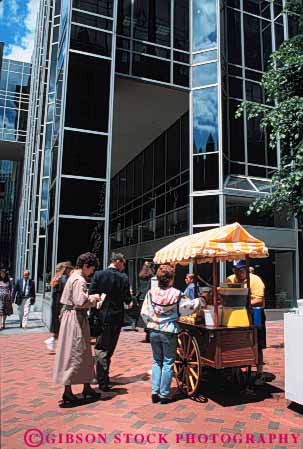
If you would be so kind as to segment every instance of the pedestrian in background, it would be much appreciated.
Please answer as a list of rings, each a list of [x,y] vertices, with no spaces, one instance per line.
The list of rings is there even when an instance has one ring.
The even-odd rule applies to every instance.
[[[126,260],[123,254],[119,253],[112,253],[108,269],[97,271],[92,280],[90,287],[90,294],[95,294],[104,295],[104,300],[101,309],[95,311],[98,318],[98,328],[96,331],[96,342],[95,346],[96,364],[96,375],[100,390],[107,391],[110,389],[110,384],[109,371],[112,357],[117,344],[123,323],[124,317],[124,303],[131,304],[130,288],[128,277],[124,272]]]
[[[64,385],[64,392],[62,397],[64,404],[67,402],[73,404],[79,403],[79,399],[72,393],[72,385],[79,384],[84,384],[82,396],[98,399],[101,395],[91,388],[90,383],[94,376],[94,365],[90,342],[90,332],[88,320],[87,311],[90,307],[95,306],[99,298],[99,295],[89,295],[86,281],[94,272],[98,265],[98,261],[95,255],[88,252],[79,256],[77,260],[75,269],[68,279],[61,297],[61,304],[63,304],[57,351],[56,355],[54,373],[54,382]]]
[[[151,280],[154,276],[155,274],[154,270],[153,265],[150,261],[145,261],[138,276],[139,278],[139,288],[138,301],[139,307],[138,320],[136,321],[139,321],[143,302],[147,293],[151,287]],[[145,339],[145,343],[150,343],[149,334],[146,327],[145,326],[144,330],[146,334]]]
[[[34,281],[30,277],[30,272],[26,269],[23,274],[23,278],[18,280],[17,281],[14,290],[13,295],[13,299],[18,306],[19,317],[20,321],[20,326],[24,329],[28,328],[28,323],[31,306],[35,303],[36,292],[35,289],[35,285]]]
[[[185,278],[185,282],[187,286],[184,292],[184,295],[188,297],[189,299],[194,300],[196,295],[195,294],[195,275],[193,274],[188,273]]]
[[[189,315],[197,311],[201,306],[201,302],[198,297],[193,301],[183,295],[181,291],[173,288],[174,278],[175,273],[174,268],[168,265],[161,265],[157,271],[158,287],[152,289],[146,294],[141,313],[142,318],[146,322],[148,330],[150,331],[150,341],[153,354],[152,377],[152,402],[164,404],[171,402],[170,393],[170,388],[173,375],[173,366],[175,361],[177,345],[177,335],[180,330],[179,326],[177,322],[180,315]]]
[[[53,335],[45,341],[46,346],[50,351],[54,350],[56,340],[58,339],[60,324],[60,315],[62,307],[60,301],[65,285],[70,274],[74,268],[70,261],[58,263],[56,267],[56,271],[55,275],[51,281],[50,284],[52,288],[52,299],[51,314],[52,312],[51,321],[50,331]]]
[[[130,289],[131,301],[130,305],[124,304],[124,315],[123,330],[126,331],[135,331],[137,332],[138,330],[136,326],[140,313],[141,307],[139,310],[139,302],[138,302],[136,293],[133,289],[132,286]]]
[[[12,299],[12,285],[10,280],[8,272],[5,268],[1,268],[0,273],[0,330],[5,329],[5,324],[7,316],[13,314]]]

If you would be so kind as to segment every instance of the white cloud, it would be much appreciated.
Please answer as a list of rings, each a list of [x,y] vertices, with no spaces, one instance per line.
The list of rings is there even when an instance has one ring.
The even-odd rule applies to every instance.
[[[218,120],[217,90],[216,86],[195,91],[193,95],[194,130],[194,140],[198,152],[205,152],[206,146],[210,133],[215,140],[216,146],[218,141]]]
[[[36,26],[36,21],[40,0],[29,0],[27,7],[27,13],[24,21],[25,29],[25,33],[21,39],[19,44],[15,44],[7,45],[6,48],[5,57],[11,59],[23,61],[30,62],[33,51]],[[10,0],[14,3],[15,3],[15,0]]]
[[[202,2],[199,0],[194,0],[193,5],[194,13],[193,15],[194,19],[193,23],[194,43],[194,50],[199,50],[208,48],[216,45],[216,35],[217,31],[216,24],[217,20],[216,13],[216,2],[213,0],[203,0]]]
[[[19,23],[20,19],[20,15],[18,10],[20,6],[19,4],[18,6],[18,0],[2,0],[0,4],[0,19],[4,19],[7,26],[14,26],[15,23]]]
[[[9,20],[13,22],[17,22],[18,20],[18,13],[17,15],[18,7],[17,0],[10,0],[9,4],[10,8],[10,15]]]

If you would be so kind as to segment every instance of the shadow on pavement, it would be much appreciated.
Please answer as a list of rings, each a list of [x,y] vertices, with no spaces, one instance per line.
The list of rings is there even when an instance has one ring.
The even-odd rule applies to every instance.
[[[267,347],[271,348],[280,349],[284,348],[284,342],[278,344],[274,344]]]
[[[240,405],[244,404],[261,402],[267,399],[274,398],[274,394],[284,393],[283,389],[267,384],[262,386],[254,387],[250,390],[240,389],[240,387],[231,385],[227,388],[226,385],[216,385],[205,383],[203,383],[200,388],[200,392],[207,398],[211,400],[224,407]]]
[[[247,385],[245,382],[245,377],[244,373],[239,377],[240,383],[235,382],[235,377],[230,376],[231,372],[227,370],[218,370],[218,371],[210,369],[202,379],[200,382],[199,388],[196,397],[191,399],[205,403],[209,399],[224,407],[260,402],[274,397],[274,395],[284,393],[284,391],[278,387],[268,384],[268,382],[272,382],[275,378],[274,374],[267,372],[263,373],[265,384],[261,386]],[[252,380],[255,379],[253,375]]]
[[[146,381],[150,379],[150,375],[147,373],[146,372],[132,376],[115,376],[111,377],[111,385],[115,386],[116,385],[125,385],[133,383],[140,381]]]
[[[303,405],[298,404],[294,402],[291,402],[288,406],[287,408],[290,410],[291,410],[301,415],[303,415]]]
[[[107,401],[112,400],[115,396],[124,395],[128,394],[128,390],[125,388],[111,388],[109,392],[105,392],[101,393],[101,401]]]

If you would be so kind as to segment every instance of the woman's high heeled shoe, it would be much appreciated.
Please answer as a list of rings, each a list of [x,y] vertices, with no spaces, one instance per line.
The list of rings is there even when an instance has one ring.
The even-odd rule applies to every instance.
[[[80,402],[79,398],[72,393],[70,392],[64,392],[62,398],[64,406],[67,403],[74,405],[80,404],[78,403]]]
[[[100,399],[101,395],[101,394],[97,392],[93,389],[90,387],[85,387],[83,390],[82,394],[85,400],[88,397],[95,399]]]

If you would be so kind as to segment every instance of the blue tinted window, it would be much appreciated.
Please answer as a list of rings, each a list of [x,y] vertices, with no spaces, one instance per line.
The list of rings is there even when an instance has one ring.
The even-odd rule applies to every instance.
[[[46,231],[47,215],[47,211],[42,211],[40,214],[40,235],[45,235]]]
[[[2,128],[3,124],[4,108],[5,107],[1,107],[1,102],[0,104],[0,128]]]
[[[47,208],[48,192],[48,177],[47,179],[43,179],[42,183],[41,200],[41,209],[45,209]]]
[[[69,10],[69,3],[71,3],[67,0],[62,0],[61,18],[61,29],[65,29],[64,28],[66,24],[68,14]]]
[[[216,46],[217,38],[216,8],[216,0],[193,0],[193,51],[195,51],[210,48]]]
[[[198,87],[207,85],[214,84],[217,82],[217,63],[211,63],[202,65],[194,67],[193,68],[193,87]]]
[[[4,128],[11,129],[17,129],[17,111],[14,109],[7,108],[5,109],[4,122]]]
[[[8,81],[7,90],[11,92],[16,92],[17,85],[18,86],[20,86],[21,82],[21,77],[23,76],[19,73],[15,72],[9,72]]]
[[[0,80],[0,90],[6,90],[7,84],[7,82],[8,72],[2,68]]]
[[[43,176],[49,176],[50,167],[51,159],[51,153],[49,149],[45,151],[44,155],[43,172]]]
[[[28,74],[23,74],[22,82],[22,86],[27,87],[29,88],[30,86],[30,75]],[[23,93],[29,93],[26,89],[22,89],[23,91]]]
[[[194,153],[204,153],[218,150],[218,110],[217,91],[217,87],[212,87],[193,92],[193,116],[194,128],[193,132],[194,146]]]
[[[193,62],[194,64],[197,63],[207,62],[212,60],[216,60],[217,58],[217,51],[215,50],[211,51],[209,51],[201,53],[195,54],[193,56]]]

